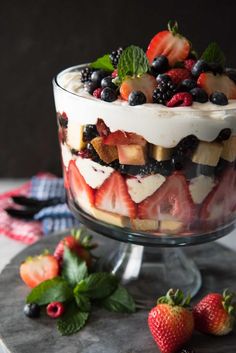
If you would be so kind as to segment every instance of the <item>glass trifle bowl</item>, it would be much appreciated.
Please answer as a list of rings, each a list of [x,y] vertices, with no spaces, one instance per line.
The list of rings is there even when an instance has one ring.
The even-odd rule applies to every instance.
[[[149,304],[168,287],[178,287],[195,295],[201,286],[201,275],[194,262],[186,257],[180,247],[208,242],[227,234],[234,228],[236,211],[236,99],[227,99],[225,95],[218,91],[226,86],[235,94],[236,86],[228,77],[225,73],[202,72],[201,81],[194,80],[198,91],[202,81],[209,89],[209,83],[216,86],[216,94],[201,102],[202,96],[196,98],[193,91],[182,88],[177,90],[176,79],[170,71],[181,72],[174,68],[168,72],[173,80],[159,83],[166,77],[148,72],[136,77],[128,77],[119,89],[119,94],[115,93],[117,69],[112,74],[97,68],[92,70],[86,65],[79,65],[65,70],[58,74],[53,82],[64,178],[69,207],[77,218],[90,229],[95,232],[119,241],[114,243],[114,251],[99,260],[98,267],[112,272],[128,285],[135,296],[140,302]],[[100,86],[93,83],[100,78]],[[169,88],[163,92],[160,88],[164,86]],[[164,97],[168,97],[170,101],[164,102]],[[138,90],[129,89],[136,85]],[[177,105],[168,102],[175,102],[180,99]],[[128,91],[129,97],[125,99]]]

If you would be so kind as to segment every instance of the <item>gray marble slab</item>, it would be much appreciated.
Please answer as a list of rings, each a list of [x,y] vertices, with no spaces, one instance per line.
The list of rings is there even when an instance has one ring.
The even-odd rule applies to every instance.
[[[110,313],[101,309],[96,309],[92,314],[86,327],[78,333],[68,337],[60,336],[55,327],[55,322],[45,316],[35,320],[28,319],[23,314],[22,310],[28,289],[21,281],[18,274],[19,263],[27,256],[40,253],[45,248],[52,249],[58,240],[58,236],[51,236],[26,249],[12,260],[10,264],[5,268],[0,276],[0,339],[4,343],[4,348],[7,353],[95,353],[155,353],[159,352],[151,336],[147,324],[147,311],[141,310],[132,315]],[[203,280],[203,285],[198,297],[212,290],[222,290],[227,287],[236,292],[236,253],[225,248],[215,243],[193,247],[185,250],[197,263],[202,272]],[[216,338],[195,333],[191,342],[197,353],[236,353],[236,330],[227,337]],[[107,247],[116,246],[118,244],[104,238],[98,240],[102,244],[100,251],[107,251]]]

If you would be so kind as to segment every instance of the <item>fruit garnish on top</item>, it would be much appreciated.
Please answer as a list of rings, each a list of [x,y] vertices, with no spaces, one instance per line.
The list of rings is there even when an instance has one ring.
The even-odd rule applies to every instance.
[[[84,85],[85,90],[96,98],[108,102],[113,102],[118,99],[127,101],[130,106],[141,105],[147,103],[154,103],[164,105],[168,107],[185,106],[191,105],[195,102],[202,103],[210,102],[217,105],[227,105],[229,99],[236,99],[236,85],[229,70],[225,69],[225,56],[216,42],[210,43],[203,53],[199,58],[193,49],[191,43],[184,35],[180,34],[177,21],[169,21],[167,29],[159,32],[152,38],[145,53],[143,49],[135,45],[131,45],[125,48],[120,47],[111,53],[99,58],[81,71],[81,81]]]

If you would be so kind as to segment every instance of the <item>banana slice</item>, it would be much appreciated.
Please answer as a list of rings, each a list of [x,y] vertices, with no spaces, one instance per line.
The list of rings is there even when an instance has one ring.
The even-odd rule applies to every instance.
[[[94,207],[92,207],[91,210],[92,215],[96,218],[102,221],[121,227],[129,227],[129,218],[118,214],[112,213],[105,211],[100,210]]]
[[[221,158],[222,158],[230,162],[233,162],[236,158],[236,136],[231,136],[229,139],[223,142],[223,149],[221,154]]]
[[[83,140],[83,125],[81,125],[79,126],[69,119],[68,121],[67,138],[67,142],[71,149],[73,149],[77,151],[81,151],[82,150],[86,147],[86,143]]]
[[[133,219],[131,222],[132,227],[137,230],[144,231],[153,230],[157,230],[158,228],[158,221],[149,219]]]
[[[160,231],[164,233],[171,234],[175,234],[183,230],[184,228],[184,223],[183,223],[179,221],[175,221],[163,220],[164,221],[160,221],[159,230]]]
[[[151,148],[151,156],[159,162],[162,161],[168,160],[172,157],[171,156],[173,149],[171,148],[165,148],[161,146],[156,145],[152,145]]]
[[[199,144],[192,157],[192,161],[195,163],[204,165],[213,166],[213,167],[217,165],[223,149],[223,145],[219,143],[213,142],[210,143],[201,141]]]

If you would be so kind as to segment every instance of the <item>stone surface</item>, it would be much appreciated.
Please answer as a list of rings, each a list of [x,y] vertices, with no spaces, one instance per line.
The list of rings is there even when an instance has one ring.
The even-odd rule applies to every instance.
[[[18,268],[20,263],[26,256],[40,253],[45,248],[52,249],[58,240],[58,236],[51,236],[26,249],[16,257],[12,261],[3,271],[0,277],[0,336],[10,353],[39,353],[43,352],[60,353],[157,353],[158,350],[150,335],[146,322],[147,318],[147,311],[141,310],[132,315],[110,313],[101,309],[96,309],[91,315],[87,326],[77,334],[67,337],[61,337],[56,329],[54,321],[43,315],[40,319],[32,320],[25,317],[22,312],[25,297],[29,290],[21,281],[18,274]],[[222,290],[227,287],[236,292],[236,272],[235,253],[214,243],[190,248],[185,251],[195,259],[203,275],[203,286],[198,296],[199,297],[209,291]],[[195,333],[190,346],[195,347],[197,353],[236,353],[236,331],[226,337],[218,338],[206,336]],[[98,238],[99,242],[107,242],[100,247],[100,251],[107,251],[107,247],[118,245],[113,241]]]

